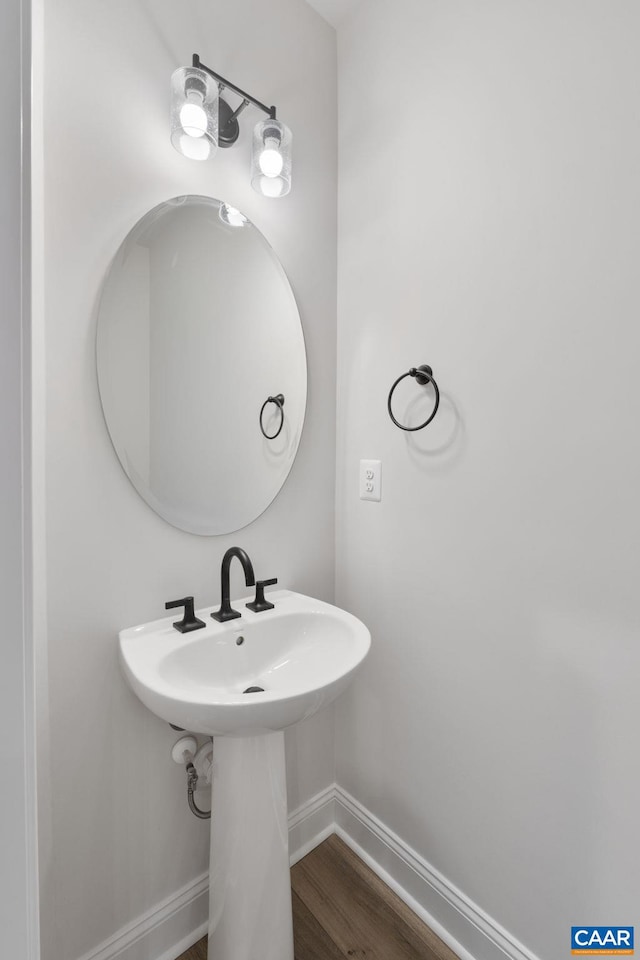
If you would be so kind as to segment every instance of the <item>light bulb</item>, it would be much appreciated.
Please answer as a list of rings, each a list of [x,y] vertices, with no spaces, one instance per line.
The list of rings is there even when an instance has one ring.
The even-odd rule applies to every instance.
[[[202,104],[194,101],[193,95],[190,95],[189,101],[183,104],[179,112],[179,120],[184,131],[189,137],[198,138],[203,137],[207,130],[208,120],[207,114]]]
[[[203,161],[209,158],[211,151],[211,145],[208,139],[204,137],[195,137],[183,132],[179,139],[179,150],[186,158],[190,159]]]
[[[284,188],[284,181],[278,177],[268,176],[262,176],[259,180],[259,190],[264,196],[272,198],[280,197]]]
[[[267,177],[278,177],[282,171],[284,162],[282,155],[279,149],[279,142],[274,138],[266,138],[265,143],[265,148],[259,155],[258,162],[261,172]]]

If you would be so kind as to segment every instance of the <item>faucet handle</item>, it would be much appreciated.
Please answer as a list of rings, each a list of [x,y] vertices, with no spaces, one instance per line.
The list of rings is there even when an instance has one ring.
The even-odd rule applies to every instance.
[[[265,599],[264,590],[265,587],[277,584],[277,578],[266,580],[256,582],[256,593],[254,601],[246,604],[246,607],[256,613],[268,610],[274,608],[274,604]]]
[[[178,600],[170,601],[165,603],[165,609],[170,609],[184,607],[184,612],[183,619],[173,623],[173,628],[182,633],[186,633],[206,627],[206,624],[195,616],[194,609],[194,597],[190,596]]]

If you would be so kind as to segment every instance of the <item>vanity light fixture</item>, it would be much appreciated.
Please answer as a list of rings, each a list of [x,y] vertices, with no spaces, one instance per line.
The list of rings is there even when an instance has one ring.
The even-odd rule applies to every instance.
[[[229,147],[237,141],[239,134],[238,116],[251,103],[267,115],[268,119],[259,121],[254,128],[252,146],[251,182],[254,189],[264,196],[274,198],[286,196],[291,188],[291,153],[292,135],[290,130],[276,118],[276,106],[268,107],[202,63],[198,55],[194,53],[192,67],[180,67],[172,75],[171,141],[174,147],[187,158],[195,160],[207,160],[214,155],[218,147]],[[228,89],[242,99],[235,111],[219,94]]]

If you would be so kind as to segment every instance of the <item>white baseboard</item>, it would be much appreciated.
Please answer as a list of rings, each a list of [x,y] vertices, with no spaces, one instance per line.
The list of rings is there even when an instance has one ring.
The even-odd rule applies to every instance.
[[[289,815],[289,842],[290,862],[292,866],[296,863],[328,837],[335,832],[335,808],[336,786],[333,784],[303,804]]]
[[[343,789],[333,784],[293,811],[289,817],[289,844],[291,865],[295,863],[333,833],[337,833],[376,874],[463,960],[537,960],[539,959]],[[174,960],[207,932],[208,902],[208,875],[203,874],[85,955],[79,960]]]
[[[208,874],[205,873],[120,930],[113,936],[82,956],[81,960],[166,960],[174,960],[207,932],[209,906],[208,901]]]
[[[336,784],[335,793],[335,831],[374,872],[401,897],[404,902],[463,960],[539,960],[536,956],[440,873],[349,794]]]

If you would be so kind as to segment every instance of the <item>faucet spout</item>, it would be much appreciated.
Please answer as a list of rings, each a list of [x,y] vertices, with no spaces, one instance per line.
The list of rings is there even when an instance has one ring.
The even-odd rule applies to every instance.
[[[241,562],[244,571],[246,587],[255,586],[255,576],[251,561],[246,551],[239,547],[230,547],[224,555],[221,567],[221,605],[219,610],[210,616],[219,622],[225,622],[229,620],[239,618],[241,615],[239,611],[232,609],[230,601],[230,567],[234,556]]]

